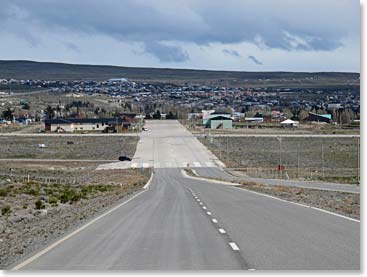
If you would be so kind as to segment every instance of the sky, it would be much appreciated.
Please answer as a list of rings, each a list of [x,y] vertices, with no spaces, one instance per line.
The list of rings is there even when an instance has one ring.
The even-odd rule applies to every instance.
[[[97,64],[142,67],[185,68],[219,70],[250,71],[329,71],[360,72],[360,0],[174,0],[43,0],[0,0],[0,60],[24,60],[47,61],[81,64]]]

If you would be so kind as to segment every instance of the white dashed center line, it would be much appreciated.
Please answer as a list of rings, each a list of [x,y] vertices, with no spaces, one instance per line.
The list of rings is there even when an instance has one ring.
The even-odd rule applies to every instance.
[[[226,239],[233,251],[240,251],[240,250],[236,243],[232,241],[231,240],[227,233],[221,226],[218,222],[218,220],[211,215],[213,214],[209,211],[207,211],[207,208],[204,204],[195,194],[192,190],[190,190],[193,196],[197,201],[201,207],[205,210],[207,215],[210,216],[211,221],[215,224],[216,224],[215,226],[217,227],[220,234],[223,234],[223,237]],[[244,266],[249,270],[256,270],[252,268],[248,268],[248,266]],[[237,252],[240,254],[241,256],[241,252]]]
[[[236,243],[232,242],[229,243],[231,247],[234,251],[239,251],[240,250],[238,246],[237,247]]]

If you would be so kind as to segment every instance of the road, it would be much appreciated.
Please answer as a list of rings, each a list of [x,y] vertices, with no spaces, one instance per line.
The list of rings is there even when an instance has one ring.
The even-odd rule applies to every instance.
[[[134,167],[174,168],[180,168],[188,166],[193,167],[212,167],[223,166],[223,163],[203,146],[191,133],[176,121],[149,121],[146,125],[148,131],[141,134],[140,141],[138,142],[137,149],[131,164]]]
[[[101,216],[89,224],[48,246],[43,252],[34,253],[17,265],[16,269],[34,270],[73,269],[101,270],[108,269],[125,270],[143,269],[147,270],[158,269],[163,270],[198,269],[202,270],[221,269],[245,270],[250,269],[277,269],[288,270],[292,269],[313,270],[329,269],[336,270],[360,270],[360,222],[291,203],[277,200],[231,186],[204,181],[194,181],[183,176],[180,168],[168,167],[168,162],[177,165],[186,162],[195,166],[194,161],[204,165],[209,160],[216,168],[216,159],[177,122],[156,121],[148,123],[148,131],[142,137],[133,161],[137,161],[157,165],[150,187],[117,206],[109,213]]]

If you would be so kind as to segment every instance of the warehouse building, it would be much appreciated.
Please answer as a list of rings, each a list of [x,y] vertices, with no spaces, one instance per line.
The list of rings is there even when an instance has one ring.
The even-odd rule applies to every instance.
[[[213,115],[206,121],[205,126],[206,128],[217,129],[232,129],[232,124],[233,120],[229,115],[225,115],[221,114],[222,115]]]
[[[123,130],[121,129],[126,129],[130,126],[130,122],[124,122],[121,118],[118,117],[114,118],[63,118],[51,119],[45,120],[45,131],[52,132],[64,132],[87,131],[115,132]]]

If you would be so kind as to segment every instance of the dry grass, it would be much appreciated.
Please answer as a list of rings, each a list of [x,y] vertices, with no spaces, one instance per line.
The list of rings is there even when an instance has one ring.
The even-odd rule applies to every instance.
[[[253,182],[243,181],[241,187],[246,189],[271,195],[283,199],[324,209],[340,214],[354,218],[360,219],[360,194],[354,193],[341,192],[321,190],[283,186],[271,186]]]
[[[1,138],[0,153],[1,158],[14,158],[55,159],[74,159],[117,160],[120,155],[123,155],[131,157],[134,155],[137,143],[139,138],[137,137],[16,137],[10,136]],[[38,144],[45,144],[47,148],[38,148]]]

